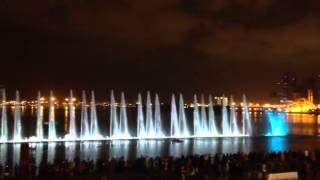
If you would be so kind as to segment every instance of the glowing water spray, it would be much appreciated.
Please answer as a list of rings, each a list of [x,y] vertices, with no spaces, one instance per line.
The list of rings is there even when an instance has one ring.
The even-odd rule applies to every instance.
[[[1,138],[0,140],[4,142],[8,141],[8,122],[7,117],[6,100],[6,93],[4,89],[2,91],[2,102],[1,102],[2,104],[1,109],[2,107],[1,118]]]

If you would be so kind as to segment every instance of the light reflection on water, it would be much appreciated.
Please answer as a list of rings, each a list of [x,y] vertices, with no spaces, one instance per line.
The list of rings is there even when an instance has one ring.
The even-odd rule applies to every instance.
[[[122,157],[125,159],[134,159],[141,156],[147,156],[151,157],[162,156],[172,156],[179,157],[183,155],[225,153],[234,153],[243,152],[247,153],[253,151],[278,151],[299,150],[303,150],[307,149],[312,150],[320,147],[320,137],[313,136],[309,137],[305,136],[289,136],[287,137],[274,137],[230,138],[215,138],[203,139],[185,140],[181,142],[172,142],[168,140],[134,141],[93,142],[73,143],[41,143],[29,145],[29,156],[35,159],[36,166],[39,166],[41,162],[53,163],[55,159],[63,159],[72,160],[78,157],[82,160],[91,160],[95,161],[100,158],[105,159],[118,158]],[[9,162],[12,165],[20,163],[21,149],[23,145],[19,144],[0,144],[0,158],[1,163]]]

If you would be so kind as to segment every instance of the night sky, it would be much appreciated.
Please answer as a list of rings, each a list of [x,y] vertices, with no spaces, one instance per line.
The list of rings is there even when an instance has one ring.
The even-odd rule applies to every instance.
[[[269,100],[275,84],[283,73],[294,72],[301,79],[319,74],[320,65],[320,0],[156,0],[2,0],[0,4],[0,42],[1,76],[0,81],[13,95],[13,90],[20,89],[22,96],[28,97],[35,96],[38,89],[46,92],[52,88],[60,95],[66,95],[71,87],[79,94],[81,89],[96,90],[99,98],[106,98],[111,87],[117,91],[124,90],[129,98],[135,99],[138,92],[147,90],[160,93],[161,98],[169,98],[171,92],[181,92],[190,100],[193,93],[233,94],[237,96],[245,92],[251,100]]]

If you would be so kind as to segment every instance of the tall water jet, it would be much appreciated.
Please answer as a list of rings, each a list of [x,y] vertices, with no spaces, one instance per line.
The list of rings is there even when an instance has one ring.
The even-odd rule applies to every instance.
[[[224,96],[223,95],[222,104],[222,128],[223,136],[229,136],[231,135],[229,121],[228,119],[227,104],[226,104]]]
[[[199,109],[199,105],[197,99],[197,95],[194,95],[194,104],[193,117],[193,121],[194,135],[197,136],[201,135],[201,127],[200,120]]]
[[[231,95],[230,100],[230,114],[231,124],[231,128],[232,134],[237,136],[241,134],[240,133],[238,127],[237,118],[235,108],[235,103],[233,98]]]
[[[281,113],[275,112],[266,112],[266,113],[268,120],[270,128],[269,129],[266,135],[269,136],[285,136],[289,134],[289,129],[286,120],[286,113],[280,112]]]
[[[187,124],[186,116],[184,107],[184,103],[183,96],[180,92],[179,99],[179,115],[178,119],[180,131],[181,135],[185,137],[190,136],[190,132]]]
[[[70,89],[69,105],[69,127],[68,138],[71,140],[75,140],[77,137],[76,127],[75,116],[75,107],[74,102],[75,100],[73,95],[73,91],[71,90]]]
[[[154,137],[155,135],[154,125],[153,118],[152,106],[150,93],[148,90],[147,94],[146,111],[146,133],[147,133],[149,137]]]
[[[57,138],[56,134],[55,119],[55,110],[54,103],[55,99],[53,95],[53,91],[51,89],[50,93],[49,102],[49,125],[48,140],[56,140]]]
[[[216,124],[215,119],[214,106],[212,101],[212,97],[210,94],[209,99],[209,103],[208,107],[209,111],[208,109],[209,113],[209,126],[208,131],[210,136],[217,136],[219,135]]]
[[[20,96],[19,91],[16,91],[16,98],[15,105],[14,122],[14,130],[13,141],[21,141],[22,139],[22,135],[21,118],[21,107]]]
[[[110,99],[110,138],[115,137],[119,135],[119,125],[118,121],[117,110],[114,94],[113,90],[111,90],[110,97],[111,101]]]
[[[155,118],[154,116],[155,122],[155,128],[157,137],[163,137],[164,135],[162,127],[162,122],[161,115],[160,102],[158,94],[156,94],[155,97],[155,112],[154,114]]]
[[[245,95],[243,95],[243,135],[251,135],[252,133],[251,120],[249,111],[248,106],[247,100]]]
[[[138,94],[137,111],[138,111],[137,114],[137,137],[140,138],[145,137],[146,133],[145,130],[144,117],[143,113],[142,98],[140,93]]]
[[[128,129],[128,125],[127,114],[126,107],[125,96],[123,92],[121,94],[120,112],[120,124],[119,128],[120,126],[121,137],[124,138],[129,138],[130,136],[129,130]]]
[[[205,103],[204,95],[202,93],[201,98],[201,123],[200,121],[201,125],[202,132],[201,134],[202,136],[206,136],[208,135],[208,131],[207,118]]]
[[[6,100],[6,92],[4,88],[2,91],[2,102],[1,102],[2,104],[1,109],[2,107],[1,120],[1,138],[0,140],[4,142],[7,141],[8,141],[8,122],[7,117]]]
[[[86,92],[84,91],[82,91],[82,95],[81,112],[81,130],[80,135],[82,140],[83,139],[89,138],[90,134],[89,128],[88,117],[88,112],[86,96]]]
[[[172,93],[171,109],[171,122],[170,133],[171,137],[178,137],[182,134],[180,134],[180,130],[178,120],[177,108],[176,106],[175,95],[173,94]]]
[[[94,91],[91,91],[91,100],[90,111],[91,109],[90,114],[90,136],[93,137],[99,137],[101,136],[98,125],[98,121],[96,109],[95,96]]]
[[[36,136],[38,140],[42,140],[44,139],[43,130],[43,106],[41,104],[41,94],[39,90],[37,100],[37,121],[36,132]]]

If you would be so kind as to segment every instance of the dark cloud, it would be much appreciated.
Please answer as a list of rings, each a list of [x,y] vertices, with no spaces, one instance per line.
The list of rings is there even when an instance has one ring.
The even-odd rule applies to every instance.
[[[320,3],[316,0],[202,0],[164,0],[160,1],[140,0],[75,0],[67,1],[49,0],[45,1],[35,0],[26,1],[22,0],[4,0],[0,6],[0,31],[2,55],[2,83],[12,88],[21,88],[31,92],[38,88],[54,88],[62,91],[71,88],[94,88],[103,91],[110,88],[122,89],[134,92],[149,89],[166,93],[173,91],[182,91],[189,95],[193,92],[239,93],[246,92],[256,99],[267,99],[274,83],[281,74],[287,71],[297,72],[301,77],[319,73],[316,67],[320,64],[317,59],[320,53],[320,30],[319,17]]]

